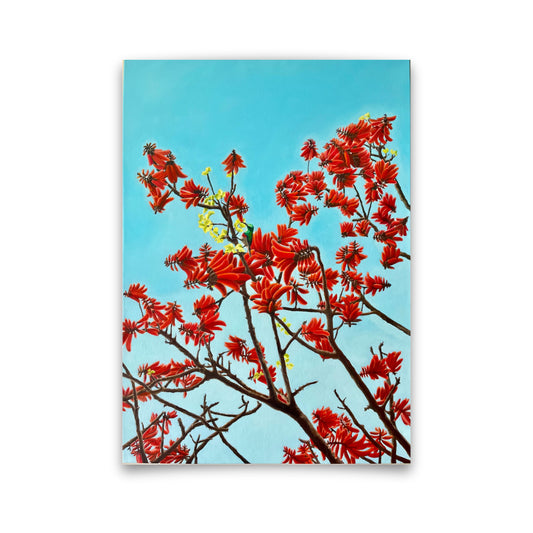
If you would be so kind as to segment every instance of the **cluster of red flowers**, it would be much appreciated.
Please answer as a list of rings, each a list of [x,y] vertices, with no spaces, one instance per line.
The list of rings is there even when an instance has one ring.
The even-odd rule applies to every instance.
[[[395,116],[376,119],[360,120],[337,130],[338,138],[332,139],[324,145],[324,151],[318,153],[315,140],[310,139],[305,142],[301,154],[308,163],[317,158],[321,170],[304,172],[299,170],[290,172],[285,178],[277,182],[275,190],[277,204],[285,209],[293,222],[308,225],[319,210],[318,200],[327,208],[336,208],[351,221],[341,222],[341,237],[367,237],[372,229],[374,240],[384,244],[381,261],[384,268],[394,268],[395,264],[402,261],[398,244],[407,233],[407,218],[395,218],[396,198],[384,190],[389,186],[397,184],[398,167],[391,162],[393,156],[386,156],[386,143],[392,141],[390,134]],[[357,179],[363,179],[365,205],[361,205],[362,199],[357,188]],[[326,182],[324,170],[331,176],[334,188],[329,188]],[[349,191],[357,195],[352,197],[347,196]],[[376,211],[371,213],[372,208],[377,205]]]
[[[183,270],[187,275],[184,285],[189,288],[205,287],[209,289],[216,288],[225,297],[228,293],[228,289],[238,291],[244,282],[250,279],[243,266],[233,254],[226,254],[221,250],[214,252],[209,245],[206,244],[200,248],[198,255],[193,257],[192,252],[187,246],[166,258],[165,265],[175,271],[179,269]]]
[[[153,390],[167,386],[172,383],[183,390],[184,398],[190,390],[203,382],[202,378],[194,374],[197,368],[194,362],[189,359],[185,359],[183,363],[177,362],[171,359],[169,363],[163,364],[158,361],[151,364],[144,364],[139,367],[138,374],[142,378],[144,382],[150,384]],[[131,400],[130,396],[125,396],[124,400]]]
[[[182,463],[188,458],[190,451],[185,445],[177,444],[173,439],[165,443],[164,436],[168,435],[171,424],[171,420],[177,417],[176,411],[165,412],[160,415],[153,413],[150,419],[150,425],[146,428],[142,434],[143,448],[146,456],[150,463],[158,462],[162,464],[177,464]],[[142,463],[143,461],[139,440],[137,439],[130,444],[131,453],[135,456],[137,463]]]
[[[372,380],[383,379],[382,385],[377,388],[374,396],[379,405],[386,406],[389,401],[393,399],[393,395],[397,390],[397,384],[392,384],[391,375],[395,375],[401,370],[402,358],[400,358],[401,352],[391,352],[387,354],[373,355],[369,365],[362,368],[359,375],[364,378],[369,378]],[[401,417],[402,422],[406,425],[410,425],[410,404],[408,399],[401,399],[392,402],[392,407],[396,420]]]
[[[255,365],[255,369],[251,369],[249,373],[249,379],[266,384],[267,380],[264,374],[259,356],[256,348],[249,348],[245,340],[236,336],[230,335],[229,340],[224,344],[227,349],[225,353],[237,361]],[[270,364],[267,368],[273,383],[276,381],[276,367]],[[259,346],[262,356],[265,356],[265,349],[260,343]],[[281,390],[278,393],[283,394]]]
[[[348,463],[355,463],[362,458],[373,459],[383,456],[383,447],[392,448],[391,437],[383,428],[377,428],[369,434],[372,440],[361,434],[359,429],[355,427],[352,422],[346,415],[334,413],[328,406],[313,410],[312,417],[313,421],[320,436],[324,438],[336,457]],[[318,463],[318,452],[311,440],[302,444],[296,449],[284,447],[284,456],[283,463],[294,464],[305,464]]]
[[[151,198],[150,205],[155,213],[164,211],[166,205],[174,199],[170,197],[171,190],[166,188],[177,183],[178,178],[187,178],[180,166],[176,164],[175,157],[170,150],[166,150],[158,149],[155,143],[148,143],[144,146],[143,155],[147,155],[148,164],[155,168],[149,171],[142,170],[137,176],[139,180],[148,190],[148,197]]]
[[[207,306],[205,297],[195,303],[199,305],[195,312],[200,322],[185,322],[181,308],[176,302],[169,302],[165,305],[146,295],[146,287],[139,284],[133,284],[123,295],[138,302],[143,314],[142,318],[136,322],[126,319],[123,323],[123,343],[128,351],[131,351],[131,343],[133,338],[140,334],[149,333],[156,336],[178,323],[178,328],[181,334],[185,336],[185,343],[191,341],[196,345],[203,345],[213,340],[216,331],[220,331],[226,324],[219,319],[218,307],[212,297]]]

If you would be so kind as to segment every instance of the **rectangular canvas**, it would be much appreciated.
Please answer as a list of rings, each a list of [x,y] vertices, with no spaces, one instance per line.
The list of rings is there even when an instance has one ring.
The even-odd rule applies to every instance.
[[[410,61],[178,61],[125,61],[123,96],[123,243],[122,456],[124,464],[405,464],[410,463],[410,257]]]

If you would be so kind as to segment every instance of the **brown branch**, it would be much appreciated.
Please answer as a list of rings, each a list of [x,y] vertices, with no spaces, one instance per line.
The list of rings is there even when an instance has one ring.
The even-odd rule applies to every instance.
[[[147,431],[149,429],[159,421],[162,416],[163,416],[164,412],[162,412],[157,416],[155,420],[150,423],[149,425],[144,428],[144,431]],[[123,444],[122,449],[123,450],[124,450],[130,446],[138,439],[137,435],[136,437],[131,438],[130,440]]]
[[[325,314],[324,310],[316,309],[301,308],[293,307],[282,307],[283,310],[295,312],[304,312],[320,314]]]
[[[400,324],[370,304],[361,292],[360,298],[366,307],[372,311],[372,313],[378,316],[383,320],[391,325],[395,327],[407,335],[411,334],[410,330],[404,326]]]
[[[395,187],[402,202],[409,211],[410,211],[410,205],[405,196],[401,188],[399,183],[396,180],[395,182]]]
[[[271,313],[270,316],[271,320],[271,324],[275,339],[276,346],[278,353],[281,368],[284,381],[289,404],[292,404],[294,401],[293,394],[291,388],[285,361],[285,353],[282,349],[277,330],[275,319],[275,313]]]
[[[268,367],[267,363],[256,334],[252,319],[249,303],[249,296],[245,284],[243,284],[240,291],[242,296],[248,329],[251,338],[259,360],[263,372],[265,377],[271,398],[275,399],[277,395]]]
[[[301,331],[302,327],[300,327],[292,336],[291,338],[286,345],[282,350],[283,353],[285,354],[290,346],[294,340],[296,340]]]
[[[275,318],[276,322],[282,326],[288,333],[289,335],[293,336],[296,341],[303,346],[309,350],[320,355],[322,355],[325,357],[334,358],[336,353],[328,351],[319,349],[307,343],[302,339],[294,334],[290,329],[280,318],[276,316]]]
[[[253,415],[261,406],[258,402],[258,405],[250,411],[248,411],[248,402],[244,402],[243,398],[243,404],[244,408],[243,412],[233,416],[233,418],[221,427],[214,425],[214,429],[210,435],[202,439],[199,437],[195,443],[195,449],[187,461],[190,464],[193,460],[197,462],[197,457],[200,452],[211,440],[217,436],[221,436],[222,432],[227,432],[230,427],[236,422],[245,416]],[[247,463],[246,459],[237,452],[239,458]],[[237,451],[228,443],[230,449]],[[205,413],[209,414],[209,408],[207,408]],[[205,427],[209,427],[207,423]]]
[[[260,401],[265,401],[269,397],[245,385],[244,383],[237,379],[232,374],[231,378],[238,380],[237,384],[231,381],[217,372],[216,369],[208,369],[190,352],[177,341],[176,338],[161,330],[160,334],[167,339],[167,343],[175,347],[194,362],[197,366],[203,368],[204,375],[213,377],[224,384],[240,393]]]
[[[307,387],[312,385],[318,383],[318,380],[316,380],[307,383],[299,387],[293,392],[293,396],[295,396]]]

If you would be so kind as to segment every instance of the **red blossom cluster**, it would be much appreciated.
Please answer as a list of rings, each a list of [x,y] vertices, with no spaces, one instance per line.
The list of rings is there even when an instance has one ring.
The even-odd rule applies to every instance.
[[[290,172],[284,179],[278,181],[275,189],[277,205],[286,209],[291,221],[307,226],[313,217],[317,215],[320,207],[338,209],[343,216],[352,219],[341,223],[341,237],[368,237],[372,231],[374,240],[383,244],[381,263],[386,268],[394,268],[395,264],[403,261],[398,244],[407,233],[407,217],[397,218],[392,215],[396,212],[396,197],[385,191],[388,186],[397,186],[398,167],[392,163],[393,155],[387,155],[386,143],[392,141],[390,134],[395,116],[375,119],[360,120],[336,131],[338,136],[324,145],[324,151],[318,153],[315,140],[309,139],[303,146],[301,155],[308,164],[315,158],[320,170],[303,172],[299,170]],[[364,203],[357,186],[362,180],[364,191]],[[325,171],[331,176],[333,187],[327,183]]]
[[[249,379],[255,382],[258,381],[264,384],[267,384],[267,379],[263,371],[261,360],[265,355],[265,351],[264,346],[259,343],[260,355],[256,348],[249,348],[245,339],[230,335],[229,340],[225,343],[225,347],[229,350],[223,352],[237,361],[246,363],[248,365],[254,365],[256,366],[249,371]],[[276,382],[276,367],[272,365],[268,365],[268,371],[272,382]],[[279,390],[279,393],[283,394],[283,391]]]
[[[176,411],[169,411],[158,415],[155,413],[151,414],[150,424],[142,434],[143,450],[149,462],[152,463],[156,462],[164,464],[177,464],[182,463],[188,458],[190,451],[188,447],[180,444],[173,440],[169,440],[165,444],[163,436],[168,435],[171,424],[171,420],[177,417]],[[131,453],[135,456],[137,463],[143,463],[143,458],[138,437],[130,445]]]
[[[340,460],[349,463],[355,463],[361,459],[371,460],[383,456],[387,448],[391,448],[392,437],[382,428],[377,428],[367,436],[360,431],[346,415],[333,412],[328,406],[313,410],[312,419],[320,436],[325,439],[329,447]],[[284,456],[283,463],[294,464],[310,464],[319,462],[318,457],[320,453],[312,441],[307,441],[294,450],[288,447],[284,447]]]
[[[364,378],[369,378],[372,380],[383,379],[382,385],[377,388],[374,396],[379,405],[385,408],[390,401],[396,420],[401,417],[402,422],[409,427],[410,424],[410,404],[408,399],[401,399],[394,401],[393,395],[397,392],[399,380],[396,380],[396,383],[392,383],[392,375],[396,375],[400,372],[403,359],[400,358],[401,352],[391,352],[387,354],[383,354],[380,346],[380,355],[373,354],[370,364],[362,368],[359,375]]]
[[[224,296],[228,294],[228,289],[238,291],[244,282],[250,279],[243,266],[236,257],[230,254],[226,254],[221,250],[214,252],[209,245],[205,244],[199,251],[198,255],[193,257],[192,252],[187,246],[166,258],[164,265],[176,271],[181,268],[187,275],[184,286],[190,288],[205,287],[209,289],[216,288]]]
[[[180,166],[176,164],[175,157],[170,150],[166,150],[158,149],[155,143],[148,143],[144,146],[143,155],[147,156],[148,164],[154,168],[148,171],[144,170],[138,173],[137,178],[148,190],[148,197],[151,199],[149,203],[155,213],[164,211],[167,204],[174,200],[170,196],[172,187],[177,183],[178,178],[187,178]]]
[[[176,302],[169,302],[165,305],[146,295],[146,287],[134,283],[123,295],[138,302],[143,315],[141,319],[135,322],[127,319],[123,321],[123,343],[130,352],[132,339],[139,334],[149,333],[155,336],[159,335],[178,323],[179,332],[184,335],[186,344],[191,341],[196,345],[204,345],[213,340],[216,331],[220,331],[225,324],[219,317],[218,307],[214,300],[207,305],[204,297],[195,303],[195,314],[199,318],[199,322],[185,322],[181,308]]]

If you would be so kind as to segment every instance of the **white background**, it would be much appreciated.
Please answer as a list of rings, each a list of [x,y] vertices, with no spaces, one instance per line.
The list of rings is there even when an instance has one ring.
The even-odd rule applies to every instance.
[[[530,20],[526,2],[318,2],[197,2],[73,2],[49,1],[4,4],[1,23],[1,209],[2,251],[0,292],[2,435],[1,440],[2,516],[5,531],[183,530],[286,531],[527,531],[531,526],[531,298],[532,101]],[[120,463],[121,119],[121,60],[176,58],[412,59],[413,346],[414,463],[408,467],[158,467],[123,467]]]

